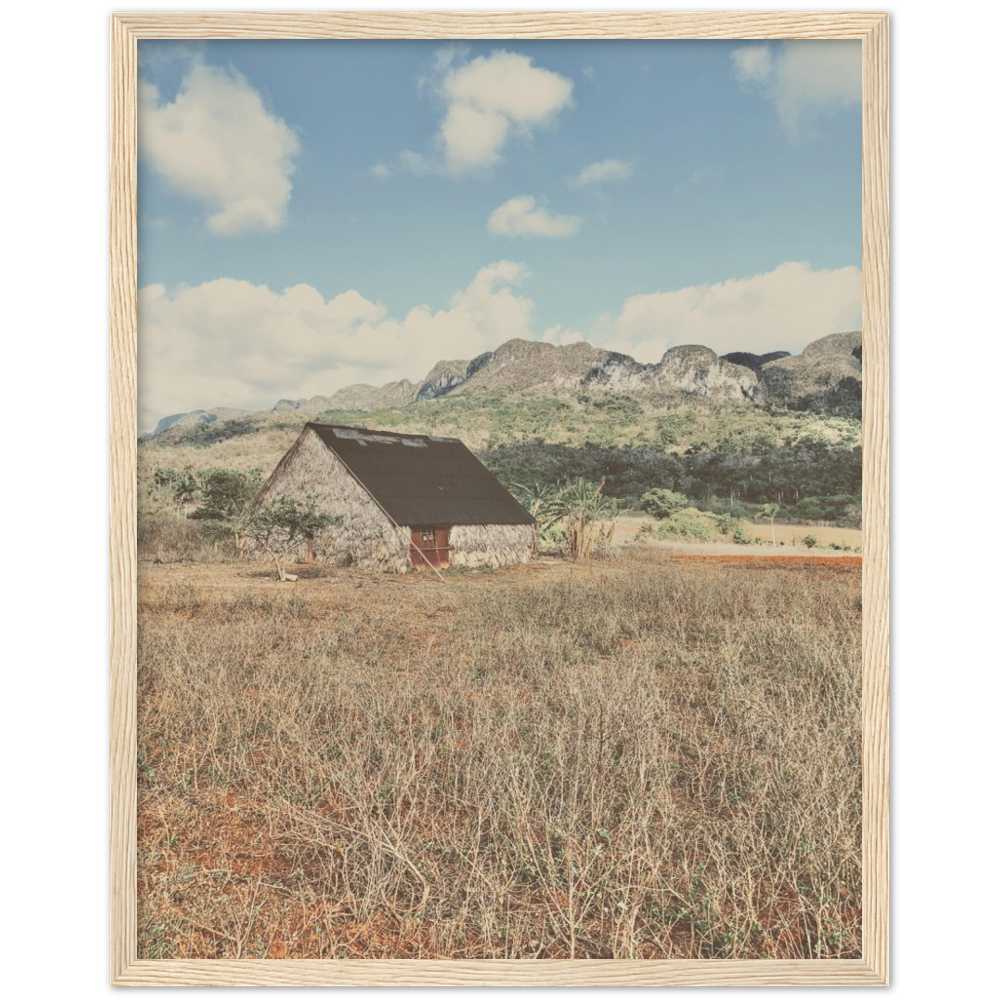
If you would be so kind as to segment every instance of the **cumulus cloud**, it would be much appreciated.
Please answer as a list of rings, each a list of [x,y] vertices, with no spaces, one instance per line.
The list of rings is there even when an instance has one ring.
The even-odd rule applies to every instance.
[[[770,46],[765,45],[754,45],[739,48],[732,53],[733,68],[735,76],[740,83],[766,83],[771,75],[773,68]]]
[[[400,166],[405,170],[410,172],[418,176],[422,176],[430,172],[433,168],[433,162],[428,158],[419,153],[409,150],[404,150],[400,152],[398,159]]]
[[[852,40],[794,40],[784,42],[778,47],[755,45],[738,48],[731,54],[733,74],[743,87],[758,91],[775,106],[783,130],[792,138],[802,138],[819,117],[836,115],[860,104],[862,93],[861,64],[861,42]]]
[[[705,345],[722,355],[736,350],[762,353],[777,350],[799,351],[811,341],[833,332],[861,329],[861,273],[858,267],[813,270],[807,262],[787,262],[766,273],[710,285],[691,286],[674,291],[638,295],[627,299],[618,315],[604,317],[594,342],[647,363],[658,361],[669,347],[685,344]]]
[[[238,71],[193,62],[174,100],[164,103],[155,85],[144,81],[139,88],[138,132],[140,156],[178,192],[199,202],[211,213],[205,221],[209,230],[221,236],[278,229],[283,225],[292,188],[291,179],[300,142],[285,121],[267,111],[259,94]]]
[[[545,330],[539,339],[543,342],[561,346],[586,341],[587,339],[584,333],[576,329],[557,324]]]
[[[375,163],[370,169],[371,176],[381,180],[388,179],[392,175],[390,170],[384,163]]]
[[[567,185],[572,188],[577,188],[609,182],[630,179],[634,173],[631,165],[620,160],[608,159],[584,167],[578,174],[567,179]]]
[[[457,175],[486,170],[500,162],[502,150],[512,135],[529,139],[535,129],[553,125],[559,112],[571,104],[573,81],[559,74],[534,65],[530,57],[503,50],[462,63],[463,51],[453,46],[440,51],[436,60],[433,85],[446,106],[437,137],[441,161],[439,167],[446,173]],[[407,152],[403,164],[418,173],[426,172],[427,162],[424,157]]]
[[[311,285],[298,285],[279,292],[244,281],[224,279],[169,290],[159,283],[142,288],[139,294],[139,368],[140,430],[150,430],[163,415],[216,406],[256,409],[271,407],[280,396],[329,394],[351,383],[362,382],[378,385],[401,378],[419,378],[442,358],[471,358],[513,337],[531,338],[532,301],[516,291],[528,273],[524,264],[502,260],[481,269],[467,287],[453,295],[446,309],[436,311],[420,304],[398,319],[388,315],[385,307],[352,290],[327,299]]]
[[[737,350],[761,353],[781,349],[797,352],[813,340],[830,333],[860,328],[861,274],[857,267],[815,270],[803,262],[786,262],[768,273],[711,284],[634,296],[626,300],[618,313],[604,316],[586,330],[554,325],[538,336],[532,328],[534,303],[518,290],[528,273],[525,264],[500,259],[484,268],[439,311],[419,304],[400,317],[390,316],[384,306],[353,289],[328,299],[305,283],[278,292],[246,281],[223,279],[169,290],[157,283],[139,291],[139,376],[140,430],[150,430],[160,418],[173,413],[218,406],[264,410],[284,396],[328,395],[349,384],[361,382],[377,385],[403,378],[418,379],[442,358],[471,358],[512,338],[567,344],[582,340],[656,363],[668,348],[682,344],[703,344],[722,354]]]
[[[537,207],[533,197],[525,195],[512,198],[491,213],[487,225],[488,231],[491,235],[557,238],[565,238],[575,235],[581,227],[583,220],[576,216],[552,215],[543,207]]]

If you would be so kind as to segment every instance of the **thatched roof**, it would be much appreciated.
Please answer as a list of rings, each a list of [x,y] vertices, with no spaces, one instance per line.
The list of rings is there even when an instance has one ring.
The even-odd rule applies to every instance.
[[[368,430],[358,428],[310,423],[306,425],[339,458],[359,483],[398,525],[497,525],[534,524],[533,519],[467,447],[459,439]]]

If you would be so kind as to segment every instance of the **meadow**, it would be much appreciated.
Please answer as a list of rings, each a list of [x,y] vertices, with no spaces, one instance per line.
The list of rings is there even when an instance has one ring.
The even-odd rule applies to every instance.
[[[231,561],[220,548],[184,552],[180,537],[153,547],[140,536],[138,946],[141,958],[856,958],[860,956],[861,790],[861,591],[858,559],[677,559],[660,547],[637,547],[583,566],[555,559],[504,570],[390,577],[315,565],[299,567],[299,583],[278,585],[264,565]]]

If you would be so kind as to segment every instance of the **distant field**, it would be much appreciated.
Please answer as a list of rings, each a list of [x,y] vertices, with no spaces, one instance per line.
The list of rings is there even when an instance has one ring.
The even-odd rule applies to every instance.
[[[859,529],[802,525],[790,525],[774,524],[775,539],[782,551],[790,547],[801,550],[801,554],[826,555],[836,554],[836,550],[824,550],[833,543],[849,547],[850,551],[861,546],[862,534]],[[619,518],[615,524],[614,543],[623,545],[635,542],[635,536],[643,526],[654,529],[659,523],[652,517],[640,515]],[[716,543],[686,542],[682,540],[659,541],[651,540],[643,543],[661,548],[670,549],[681,546],[683,551],[692,546],[699,551],[712,552],[718,544],[734,551],[747,551],[748,546],[731,546],[721,536]],[[753,555],[765,555],[771,548],[771,524],[748,520],[743,523],[748,534],[761,540],[762,547],[753,546]],[[816,546],[810,549],[804,542],[806,535],[816,538]]]
[[[775,539],[779,544],[804,546],[803,539],[807,536],[815,537],[818,546],[825,546],[836,543],[854,548],[861,546],[862,534],[860,529],[806,525],[790,525],[774,524]],[[767,544],[771,543],[771,528],[770,524],[750,521],[747,525],[748,532]]]
[[[661,547],[583,566],[552,560],[504,571],[389,577],[310,566],[296,585],[277,585],[263,565],[140,564],[138,948],[142,958],[485,958],[815,958],[860,956],[860,577],[856,559],[722,563],[673,557]]]

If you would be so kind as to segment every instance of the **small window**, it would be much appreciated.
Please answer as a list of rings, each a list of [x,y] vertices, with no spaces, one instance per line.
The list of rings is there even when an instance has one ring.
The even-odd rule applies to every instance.
[[[435,540],[435,532],[432,530],[421,530],[421,541],[424,543],[428,543],[433,544]]]

